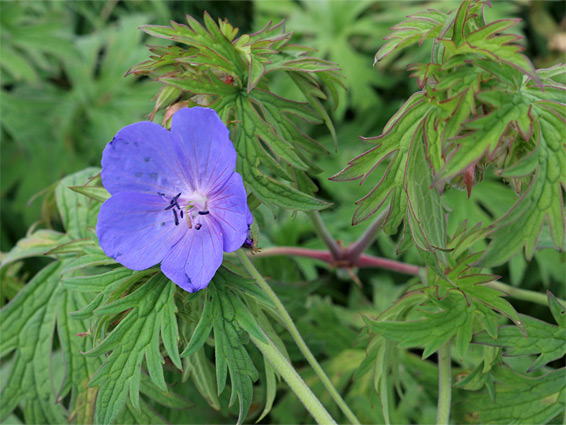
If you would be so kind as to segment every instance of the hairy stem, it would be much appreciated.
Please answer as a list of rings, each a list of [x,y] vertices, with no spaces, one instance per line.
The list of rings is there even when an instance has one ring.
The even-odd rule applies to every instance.
[[[531,302],[542,305],[547,306],[548,302],[547,295],[533,291],[517,288],[513,286],[497,281],[493,281],[485,285],[492,288],[500,290],[506,293],[511,297],[519,300]],[[566,304],[566,301],[557,298],[558,301]]]
[[[355,262],[369,246],[373,243],[387,216],[389,210],[386,210],[379,215],[366,230],[360,238],[353,244],[347,249],[348,257],[352,262]]]
[[[354,424],[360,424],[360,422],[344,401],[322,368],[318,363],[301,336],[292,319],[287,311],[275,293],[258,271],[244,252],[240,248],[237,252],[239,259],[248,272],[260,287],[274,303],[282,321],[283,321],[298,347],[321,381],[331,396],[347,418],[349,423]]]
[[[328,248],[332,256],[336,260],[341,258],[343,251],[334,238],[329,232],[324,224],[320,215],[318,211],[313,212],[309,213],[309,218],[310,216],[315,231],[318,235],[323,241]]]
[[[318,250],[292,247],[273,247],[271,248],[264,248],[261,252],[254,254],[255,257],[284,255],[285,256],[298,256],[316,259],[327,262],[331,265],[338,267],[358,267],[362,268],[369,267],[381,268],[415,276],[419,271],[419,267],[414,265],[407,264],[393,260],[363,254],[352,264],[345,259],[337,262],[330,252]]]
[[[439,392],[436,425],[445,425],[449,424],[451,401],[452,380],[451,371],[451,353],[450,340],[449,340],[439,348],[438,355],[439,379]]]
[[[374,267],[398,272],[410,275],[417,275],[420,268],[417,266],[379,257],[361,254],[355,263],[349,264],[347,260],[337,261],[333,258],[331,253],[327,251],[293,247],[273,247],[271,248],[266,248],[253,256],[257,257],[278,256],[278,255],[289,256],[297,256],[310,258],[324,261],[336,267],[349,267],[369,268]],[[505,292],[512,298],[537,304],[547,306],[548,302],[546,294],[524,289],[520,289],[500,281],[486,283],[486,286]],[[560,303],[566,304],[566,300],[557,299]]]
[[[300,376],[269,338],[263,333],[268,342],[266,344],[250,334],[250,338],[275,369],[283,378],[289,386],[313,417],[318,424],[337,424],[334,420],[305,383]]]

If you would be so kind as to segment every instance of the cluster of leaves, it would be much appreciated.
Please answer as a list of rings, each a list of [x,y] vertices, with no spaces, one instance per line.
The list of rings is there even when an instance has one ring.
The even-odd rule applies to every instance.
[[[544,247],[564,248],[563,188],[566,184],[566,146],[562,134],[566,120],[565,86],[558,81],[566,71],[563,65],[537,71],[515,43],[517,36],[499,33],[515,24],[517,20],[501,20],[487,24],[483,17],[483,1],[465,1],[455,15],[433,10],[413,15],[395,27],[376,57],[378,61],[407,46],[429,39],[434,39],[433,63],[410,66],[421,90],[410,98],[387,124],[381,136],[373,139],[378,145],[356,158],[333,179],[338,181],[362,178],[362,182],[383,162],[389,162],[376,187],[358,202],[354,223],[367,219],[384,205],[388,209],[384,230],[394,234],[403,221],[406,229],[397,249],[403,252],[413,241],[428,269],[422,280],[376,319],[365,319],[369,333],[368,354],[357,373],[359,378],[370,371],[375,391],[379,393],[386,422],[399,420],[400,405],[390,395],[395,388],[402,396],[408,389],[400,379],[399,364],[407,365],[400,349],[420,349],[424,360],[443,347],[453,347],[453,359],[459,366],[456,399],[456,420],[471,423],[546,423],[564,411],[564,369],[554,369],[547,364],[565,355],[563,319],[566,309],[549,291],[548,304],[558,327],[516,312],[492,283],[499,277],[484,273],[481,267],[500,265],[506,262],[524,245],[527,259],[533,258],[542,226],[548,222],[549,236]],[[455,186],[465,186],[470,197],[474,183],[487,171],[503,177],[518,195],[518,199],[490,225],[482,227],[480,223],[469,229],[464,220],[449,239],[445,217],[446,207],[441,196]],[[503,358],[538,354],[535,361],[528,357],[508,368]],[[487,236],[492,239],[485,252],[472,250]],[[499,312],[514,323],[504,327]],[[432,385],[422,377],[415,377],[423,387]],[[521,397],[522,391],[530,391],[530,397]]]
[[[403,221],[428,265],[435,266],[445,263],[441,249],[447,247],[439,193],[428,189],[432,186],[444,191],[447,185],[465,185],[469,192],[488,166],[498,175],[508,180],[520,197],[512,208],[489,228],[489,237],[493,240],[481,263],[487,266],[499,265],[508,260],[524,245],[527,259],[532,259],[543,224],[548,222],[554,247],[563,249],[565,231],[562,188],[566,183],[566,153],[561,131],[565,121],[564,86],[555,78],[565,72],[564,65],[536,71],[515,42],[518,36],[499,34],[516,23],[513,19],[501,20],[486,24],[483,18],[484,2],[465,2],[454,15],[432,10],[414,15],[397,26],[377,55],[377,61],[394,52],[427,39],[435,40],[433,63],[413,65],[411,69],[422,90],[411,97],[386,125],[381,136],[367,140],[377,143],[375,147],[351,161],[348,167],[332,178],[336,181],[359,179],[363,182],[382,161],[389,161],[388,166],[374,189],[358,202],[354,223],[367,219],[387,202],[389,209],[385,230],[393,234]]]
[[[98,22],[95,28],[79,35],[72,31],[83,16],[89,17],[98,11],[89,9],[86,2],[77,3],[81,14],[73,14],[66,3],[3,2],[0,6],[2,18],[2,87],[0,91],[1,124],[3,136],[1,168],[2,172],[1,197],[7,200],[2,206],[2,244],[5,249],[26,232],[27,227],[40,218],[40,208],[26,208],[26,204],[49,184],[70,173],[100,162],[100,150],[122,126],[142,119],[151,109],[150,99],[156,89],[149,81],[123,80],[129,63],[135,63],[146,56],[141,34],[130,29],[152,20],[151,14],[132,13],[112,23]]]
[[[428,271],[404,284],[401,276],[365,269],[359,275],[364,287],[351,285],[319,263],[303,258],[256,258],[256,264],[278,292],[316,357],[362,423],[431,423],[435,420],[439,370],[430,357],[441,345],[453,344],[455,365],[454,421],[481,423],[544,423],[564,411],[564,370],[552,368],[564,355],[564,306],[549,294],[549,308],[558,326],[516,312],[492,285],[496,277],[476,266],[489,231],[496,244],[502,216],[515,204],[514,193],[489,177],[474,187],[469,207],[463,208],[463,192],[450,190],[450,185],[470,185],[469,173],[461,178],[446,173],[459,151],[485,142],[483,129],[503,132],[489,163],[525,197],[506,217],[513,234],[525,218],[536,233],[555,205],[533,215],[533,197],[555,200],[556,185],[547,185],[556,170],[550,162],[563,159],[563,148],[550,152],[562,127],[563,68],[534,71],[527,60],[496,34],[483,40],[497,59],[469,40],[474,31],[482,31],[481,5],[472,2],[455,15],[431,11],[417,15],[398,27],[381,52],[387,61],[409,51],[404,60],[426,60],[416,41],[435,40],[435,63],[413,68],[424,91],[412,97],[386,128],[378,146],[359,161],[359,175],[386,168],[383,201],[393,199],[386,228],[392,234],[403,220],[407,229],[399,247],[405,261],[429,265]],[[129,271],[102,254],[93,231],[99,206],[109,195],[96,179],[86,184],[100,170],[91,168],[62,180],[46,197],[45,207],[55,203],[65,230],[34,229],[0,260],[1,304],[11,300],[2,310],[0,421],[25,419],[26,423],[204,423],[267,420],[273,423],[306,423],[312,419],[293,394],[280,384],[276,371],[248,340],[269,338],[300,372],[305,381],[338,421],[344,420],[314,373],[308,368],[267,298],[227,261],[207,290],[188,295],[163,277],[156,268],[140,272]],[[314,134],[295,117],[331,124],[321,102],[326,96],[343,101],[334,64],[303,56],[308,49],[292,45],[282,25],[240,38],[226,21],[217,24],[206,16],[204,28],[189,18],[189,26],[145,27],[148,32],[183,46],[152,47],[156,56],[132,70],[163,83],[154,112],[172,113],[176,105],[209,104],[227,119],[256,198],[271,207],[304,210],[320,208],[308,178],[319,169],[338,169],[339,156],[318,157],[324,150],[308,137]],[[75,4],[101,31],[68,44],[89,47],[86,76],[52,97],[60,100],[74,91],[99,95],[109,87],[119,87],[126,103],[139,88],[148,101],[152,82],[122,81],[122,69],[106,61],[109,52],[122,52],[115,40],[129,44],[130,60],[141,61],[140,39],[133,27],[142,21],[126,17],[106,28],[104,3],[91,15],[88,1]],[[352,51],[382,38],[371,31],[391,26],[375,18],[382,5],[363,1],[350,9],[339,2],[328,2],[322,11],[307,2],[290,4],[296,19],[305,18],[299,33],[314,37],[319,48],[329,41],[331,28],[311,25],[319,10],[332,22],[344,22],[337,50],[327,46],[323,57],[338,61],[346,50],[357,64],[363,59]],[[262,230],[262,245],[324,247],[307,221],[291,219],[291,212],[272,213],[262,206],[253,213]],[[349,226],[349,201],[364,189],[330,182],[320,180],[325,195],[339,205],[323,217],[336,238],[351,241],[364,229]],[[515,281],[564,279],[561,254],[547,250],[534,253],[541,271],[513,260],[509,267]],[[353,72],[354,92],[346,105],[359,111],[380,104],[374,94],[362,95],[372,86],[346,65],[345,74]],[[49,84],[58,82],[44,79],[57,52],[28,55],[18,44],[9,45]],[[352,140],[382,119],[346,123],[336,132],[340,141]],[[23,259],[48,256],[52,262],[24,285]],[[26,120],[13,116],[2,124],[12,138],[32,131]],[[371,252],[393,257],[395,240],[382,233]],[[118,121],[105,128],[111,136],[118,127],[135,120],[132,110],[149,112],[137,103]],[[85,137],[81,129],[99,127],[74,120],[67,134],[73,139]],[[9,94],[15,102],[25,99],[22,80],[12,79]],[[378,201],[362,201],[355,220],[371,216]],[[113,70],[95,90],[88,89],[103,68]],[[51,101],[36,113],[50,117],[57,104]],[[461,225],[473,216],[494,227]],[[370,334],[368,348],[356,343],[356,333]],[[107,104],[94,102],[86,109],[105,113]],[[463,25],[461,44],[454,42],[454,26]],[[506,56],[523,66],[518,70],[499,61]],[[488,162],[483,158],[470,160],[479,172]],[[342,157],[358,149],[343,143]],[[32,93],[39,97],[56,91],[39,89]],[[504,97],[518,100],[510,111]],[[529,98],[528,121],[522,114]],[[447,204],[454,209],[445,222]],[[552,245],[549,231],[541,239]],[[442,185],[443,195],[429,188]],[[2,66],[15,67],[17,62],[2,62]],[[261,1],[256,10],[269,7]],[[524,236],[513,235],[512,244]],[[460,165],[469,169],[466,157]]]
[[[148,34],[175,42],[182,46],[151,47],[152,58],[132,68],[129,73],[148,76],[164,84],[157,98],[154,112],[167,108],[166,118],[181,106],[194,104],[214,108],[231,129],[231,136],[239,156],[238,169],[249,189],[258,200],[273,209],[277,207],[305,211],[325,208],[328,204],[311,196],[318,189],[308,176],[321,171],[313,161],[312,154],[326,154],[326,149],[302,131],[297,118],[313,123],[325,123],[332,133],[334,128],[320,100],[328,99],[323,87],[327,89],[331,102],[336,104],[342,81],[335,64],[305,55],[313,49],[290,44],[291,33],[285,31],[283,23],[274,26],[270,23],[261,31],[251,35],[245,34],[236,38],[238,30],[226,21],[216,22],[206,13],[203,26],[191,16],[187,17],[189,26],[172,22],[172,27],[146,26],[141,28]],[[269,90],[269,75],[277,72],[286,74],[302,95],[302,102],[279,96]]]
[[[293,41],[316,48],[320,57],[337,63],[346,79],[348,90],[340,93],[340,102],[335,112],[331,114],[333,120],[342,126],[353,119],[362,127],[370,125],[380,129],[387,118],[395,112],[398,106],[397,101],[407,96],[413,89],[411,81],[405,78],[407,64],[426,61],[430,55],[427,49],[420,46],[409,46],[399,54],[394,54],[374,68],[370,67],[375,53],[392,26],[404,19],[406,15],[416,13],[424,8],[423,4],[418,2],[391,2],[387,3],[370,0],[362,0],[353,2],[341,1],[320,2],[282,0],[275,2],[256,2],[256,27],[269,20],[285,19],[288,27],[293,29]],[[517,5],[510,3],[501,3],[491,13],[496,19],[516,13]],[[453,3],[442,1],[427,1],[426,7],[448,12],[454,7]],[[380,110],[380,116],[376,116],[375,110]]]
[[[92,231],[101,202],[106,197],[101,187],[86,183],[99,173],[99,169],[89,168],[65,178],[56,186],[55,199],[66,233],[42,229],[34,232],[20,242],[3,260],[1,267],[8,267],[11,263],[46,253],[55,259],[37,274],[0,313],[3,330],[0,354],[9,365],[2,392],[1,420],[5,419],[21,402],[25,407],[23,414],[27,423],[64,423],[73,419],[78,423],[126,423],[135,418],[134,423],[163,423],[152,410],[157,403],[170,408],[188,408],[189,401],[167,389],[179,385],[191,375],[197,389],[214,409],[221,410],[219,397],[227,387],[227,371],[229,371],[232,394],[229,405],[238,399],[240,422],[246,417],[253,399],[253,382],[259,378],[258,370],[248,353],[248,333],[265,342],[265,333],[285,351],[284,345],[272,328],[264,312],[273,310],[272,302],[246,279],[223,268],[218,272],[209,288],[196,294],[187,294],[166,278],[155,268],[137,272],[120,266],[102,252]],[[275,397],[277,375],[266,360],[262,365],[267,406],[264,415],[268,413]],[[212,329],[215,337],[216,380],[205,344]],[[184,352],[179,355],[179,345],[189,340]],[[51,340],[56,330],[58,345]],[[60,403],[70,394],[68,403]],[[170,364],[172,373],[163,364]]]
[[[340,103],[333,117],[338,121],[342,121],[348,107],[354,106],[359,113],[369,109],[384,106],[375,88],[386,88],[395,80],[390,76],[384,77],[370,67],[372,54],[386,31],[401,14],[399,10],[389,11],[384,20],[376,19],[378,13],[383,12],[375,2],[368,1],[352,2],[336,2],[314,3],[306,1],[295,2],[291,1],[282,1],[278,2],[258,2],[258,14],[264,19],[286,19],[287,25],[293,29],[294,36],[302,42],[307,42],[318,51],[318,55],[338,64],[348,83],[348,91],[340,93]]]
[[[451,267],[444,270],[445,279],[430,271],[426,283],[413,286],[397,302],[374,319],[366,318],[369,339],[366,357],[358,370],[358,378],[366,374],[371,377],[375,391],[379,393],[384,414],[397,421],[400,407],[389,395],[394,388],[402,395],[407,389],[399,380],[399,369],[402,349],[421,349],[423,361],[444,346],[453,347],[452,361],[458,365],[455,398],[465,403],[455,403],[457,421],[469,423],[546,423],[564,411],[566,390],[565,369],[554,369],[547,364],[566,355],[564,318],[566,308],[548,291],[549,307],[558,327],[525,315],[520,315],[503,297],[503,293],[488,285],[498,277],[483,273],[470,265],[476,263],[482,253],[469,255],[461,251],[459,264],[455,264],[453,254],[449,258]],[[539,355],[535,360],[525,357],[511,369],[502,361],[510,357]],[[463,230],[454,241],[461,247],[472,233]],[[510,326],[502,326],[499,312],[514,323]],[[435,383],[420,383],[426,386],[431,385],[431,390],[436,391]],[[529,391],[529,397],[522,397],[523,391]],[[506,348],[506,352],[492,347]]]

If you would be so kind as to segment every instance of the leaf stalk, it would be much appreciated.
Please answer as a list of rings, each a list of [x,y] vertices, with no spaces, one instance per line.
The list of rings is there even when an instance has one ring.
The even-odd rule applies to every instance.
[[[449,340],[439,348],[438,355],[439,381],[439,392],[436,425],[445,425],[449,424],[451,401],[452,378],[451,365],[451,351],[450,340]]]
[[[376,237],[378,233],[381,229],[387,217],[388,211],[389,210],[385,210],[377,217],[358,240],[347,249],[347,256],[352,262],[356,262],[366,249],[372,244]]]
[[[357,267],[361,268],[372,267],[385,269],[411,275],[417,275],[419,272],[419,267],[414,265],[408,264],[393,260],[363,254],[359,256],[355,263],[352,263],[347,259],[336,261],[330,252],[326,251],[294,247],[271,247],[263,249],[254,255],[254,257],[283,256],[296,256],[310,258],[320,260],[326,262],[335,267]]]
[[[274,368],[283,378],[287,383],[316,421],[319,424],[337,424],[334,420],[323,406],[317,397],[312,392],[300,376],[265,333],[264,336],[268,341],[268,343],[264,343],[254,336],[250,334],[250,338]]]
[[[309,213],[314,229],[317,234],[323,241],[328,248],[334,259],[337,260],[341,259],[343,252],[343,250],[338,244],[334,238],[330,233],[324,224],[320,215],[318,211],[313,212]]]
[[[548,299],[546,294],[541,293],[529,290],[521,289],[499,281],[489,282],[486,286],[502,291],[506,293],[511,297],[519,300],[526,301],[541,305],[548,306]],[[556,299],[566,305],[566,300]]]
[[[289,314],[275,293],[252,263],[241,248],[237,253],[239,260],[254,280],[273,302],[281,318],[298,347],[321,381],[333,399],[347,418],[349,423],[356,425],[360,425],[360,422],[344,401],[326,374],[313,355],[303,339]]]

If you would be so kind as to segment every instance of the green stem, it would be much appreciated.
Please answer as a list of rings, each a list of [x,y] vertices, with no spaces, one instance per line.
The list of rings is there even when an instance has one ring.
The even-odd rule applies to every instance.
[[[506,293],[511,297],[519,300],[531,302],[542,305],[548,306],[548,300],[547,295],[533,291],[517,288],[499,281],[494,281],[485,285],[492,288],[500,290]],[[566,304],[566,301],[557,298],[558,301]]]
[[[439,379],[439,392],[438,401],[437,418],[436,425],[445,425],[449,424],[451,401],[452,378],[451,365],[451,353],[450,340],[449,340],[439,348],[438,355]]]
[[[352,245],[348,249],[349,258],[351,262],[355,263],[358,259],[363,253],[373,242],[376,238],[377,234],[381,229],[389,211],[390,210],[386,210],[379,215],[366,230],[360,238]]]
[[[292,390],[311,414],[318,424],[337,424],[305,383],[300,376],[269,338],[264,334],[265,337],[269,343],[265,343],[259,340],[250,333],[250,338],[275,369],[283,378]]]
[[[317,210],[313,212],[309,213],[314,229],[317,234],[323,241],[328,248],[333,258],[337,260],[341,258],[343,251],[334,238],[329,232],[325,226],[320,215]]]
[[[291,317],[275,293],[241,249],[237,251],[238,257],[242,264],[255,281],[274,303],[276,309],[298,347],[317,375],[331,396],[347,418],[350,424],[360,425],[360,422],[344,401],[312,354],[310,350],[302,338]]]

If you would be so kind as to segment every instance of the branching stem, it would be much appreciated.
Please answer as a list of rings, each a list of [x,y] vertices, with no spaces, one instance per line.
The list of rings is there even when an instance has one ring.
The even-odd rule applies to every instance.
[[[419,273],[419,267],[414,265],[407,264],[393,260],[363,254],[358,257],[356,262],[352,264],[346,259],[339,261],[335,260],[330,252],[318,250],[292,247],[273,247],[264,249],[254,255],[255,257],[284,255],[285,256],[298,256],[316,259],[327,262],[332,266],[339,267],[358,267],[362,268],[369,267],[381,268],[399,272],[404,274],[415,275]]]
[[[256,257],[281,255],[286,256],[297,256],[311,258],[327,262],[332,266],[339,267],[350,267],[369,268],[374,267],[398,272],[410,275],[417,275],[420,269],[418,266],[404,263],[393,260],[363,254],[359,256],[356,262],[352,264],[347,260],[337,261],[333,258],[331,253],[327,251],[293,247],[274,247],[270,248],[265,248],[260,252],[255,254]],[[512,298],[537,304],[547,306],[548,302],[546,294],[539,293],[531,290],[521,289],[499,281],[486,283],[486,286],[505,292]],[[566,305],[566,300],[556,298],[560,302]]]
[[[347,249],[347,256],[352,262],[356,262],[366,249],[372,244],[376,237],[378,233],[381,229],[386,218],[389,210],[386,210],[377,217],[358,240]]]
[[[250,260],[246,255],[242,249],[237,251],[238,257],[242,264],[254,280],[273,302],[281,318],[298,347],[321,381],[331,396],[347,418],[349,423],[358,425],[360,422],[344,401],[322,368],[317,361],[304,341],[289,314],[275,293],[258,271]]]
[[[334,238],[330,233],[324,224],[320,215],[317,210],[313,212],[309,213],[309,218],[310,216],[315,231],[325,244],[328,248],[330,252],[335,260],[339,259],[342,255],[343,250],[338,244]]]

